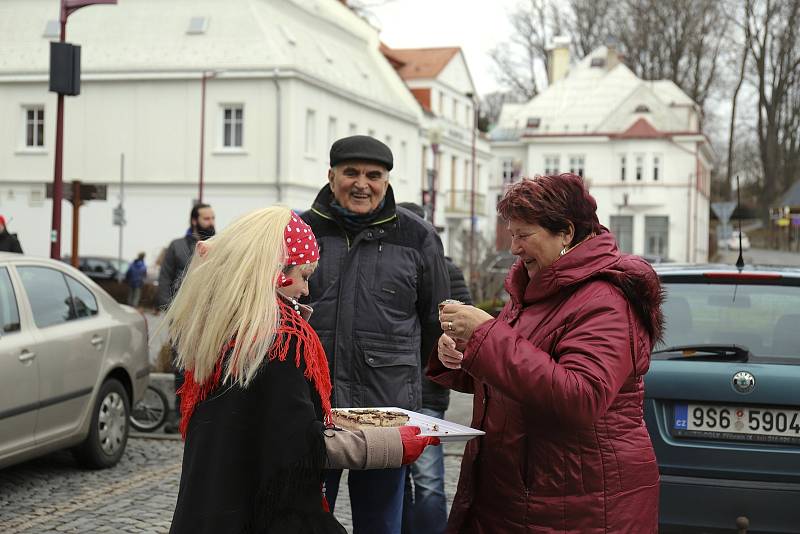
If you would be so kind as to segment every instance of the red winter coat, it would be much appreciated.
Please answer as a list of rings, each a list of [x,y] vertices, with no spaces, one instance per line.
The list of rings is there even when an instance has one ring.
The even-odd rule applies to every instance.
[[[611,233],[603,233],[584,242],[530,279],[520,260],[512,267],[505,284],[511,298],[498,318],[479,326],[468,341],[461,370],[447,370],[437,358],[430,358],[429,377],[442,385],[474,395],[472,427],[483,429],[487,434],[467,444],[457,491],[449,519],[448,533],[493,534],[538,533],[656,533],[659,477],[653,449],[643,419],[643,375],[648,371],[651,348],[661,332],[661,288],[653,269],[641,258],[620,254]]]

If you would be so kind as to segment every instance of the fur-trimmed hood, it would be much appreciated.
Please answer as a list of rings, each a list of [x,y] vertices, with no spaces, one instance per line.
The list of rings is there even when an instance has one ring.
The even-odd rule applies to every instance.
[[[623,254],[619,252],[614,236],[604,228],[602,233],[581,243],[548,267],[540,271],[531,279],[520,259],[513,265],[505,282],[506,288],[514,302],[529,305],[550,297],[560,291],[570,291],[587,281],[601,279],[610,282],[621,290],[646,329],[652,345],[661,340],[664,321],[661,306],[664,299],[664,293],[657,275],[648,262],[638,256]]]

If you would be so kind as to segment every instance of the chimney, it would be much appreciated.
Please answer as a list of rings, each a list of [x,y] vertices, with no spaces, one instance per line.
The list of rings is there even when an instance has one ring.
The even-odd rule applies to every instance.
[[[606,67],[607,71],[610,71],[620,63],[621,63],[621,59],[616,39],[610,36],[606,41],[607,54],[606,55]]]
[[[569,69],[570,59],[570,38],[567,36],[555,36],[551,44],[548,49],[548,81],[550,86],[566,76]]]

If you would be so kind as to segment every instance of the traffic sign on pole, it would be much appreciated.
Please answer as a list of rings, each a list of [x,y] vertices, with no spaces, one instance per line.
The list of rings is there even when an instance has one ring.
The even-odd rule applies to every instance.
[[[719,240],[727,239],[732,236],[732,228],[729,223],[729,221],[737,205],[737,202],[717,202],[711,203],[711,207],[718,219],[720,224],[717,230],[717,236]]]
[[[125,211],[122,205],[117,205],[113,210],[113,225],[118,226],[125,226],[126,224],[125,215]]]

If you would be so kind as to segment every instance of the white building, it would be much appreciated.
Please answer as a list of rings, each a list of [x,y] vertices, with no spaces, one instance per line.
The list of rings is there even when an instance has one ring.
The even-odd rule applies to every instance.
[[[116,256],[119,228],[112,225],[112,211],[119,201],[120,160],[124,153],[125,202],[126,220],[123,255],[129,259],[141,250],[147,252],[149,262],[169,240],[184,234],[193,200],[197,199],[200,162],[201,80],[206,72],[203,200],[214,206],[220,228],[245,211],[279,202],[300,210],[308,208],[326,179],[330,142],[349,134],[369,134],[388,142],[397,161],[390,177],[398,200],[420,201],[421,108],[382,53],[377,31],[336,0],[125,0],[114,6],[91,6],[73,13],[67,25],[67,41],[82,45],[81,95],[65,98],[64,187],[72,180],[109,185],[107,201],[91,201],[81,209],[80,254]],[[5,0],[0,3],[0,213],[6,216],[28,254],[48,255],[52,204],[45,196],[45,184],[53,180],[56,94],[48,92],[49,41],[58,39],[58,2],[53,0]],[[62,228],[62,254],[70,253],[72,206],[64,201]]]
[[[584,175],[597,202],[600,222],[614,232],[623,251],[682,262],[703,262],[708,260],[710,177],[713,155],[711,146],[700,128],[701,111],[697,105],[670,80],[642,81],[621,62],[613,48],[601,47],[576,64],[569,65],[568,42],[557,39],[552,56],[552,82],[547,89],[527,103],[505,105],[497,127],[491,133],[492,151],[496,158],[498,180],[494,182],[492,194],[496,197],[502,193],[503,186],[521,176],[569,172]],[[508,246],[501,238],[507,233],[498,228],[499,247]]]
[[[493,222],[495,212],[493,203],[486,203],[491,177],[491,155],[488,140],[477,130],[476,107],[477,93],[462,50],[457,47],[438,48],[392,49],[384,47],[384,53],[413,93],[423,110],[421,150],[421,172],[417,187],[422,191],[429,217],[433,207],[433,223],[444,230],[442,238],[446,253],[464,268],[469,266],[469,243],[473,212],[475,217],[475,239],[474,260],[476,265],[480,262]],[[437,190],[435,202],[431,202],[429,190]],[[430,186],[435,178],[436,188]]]

